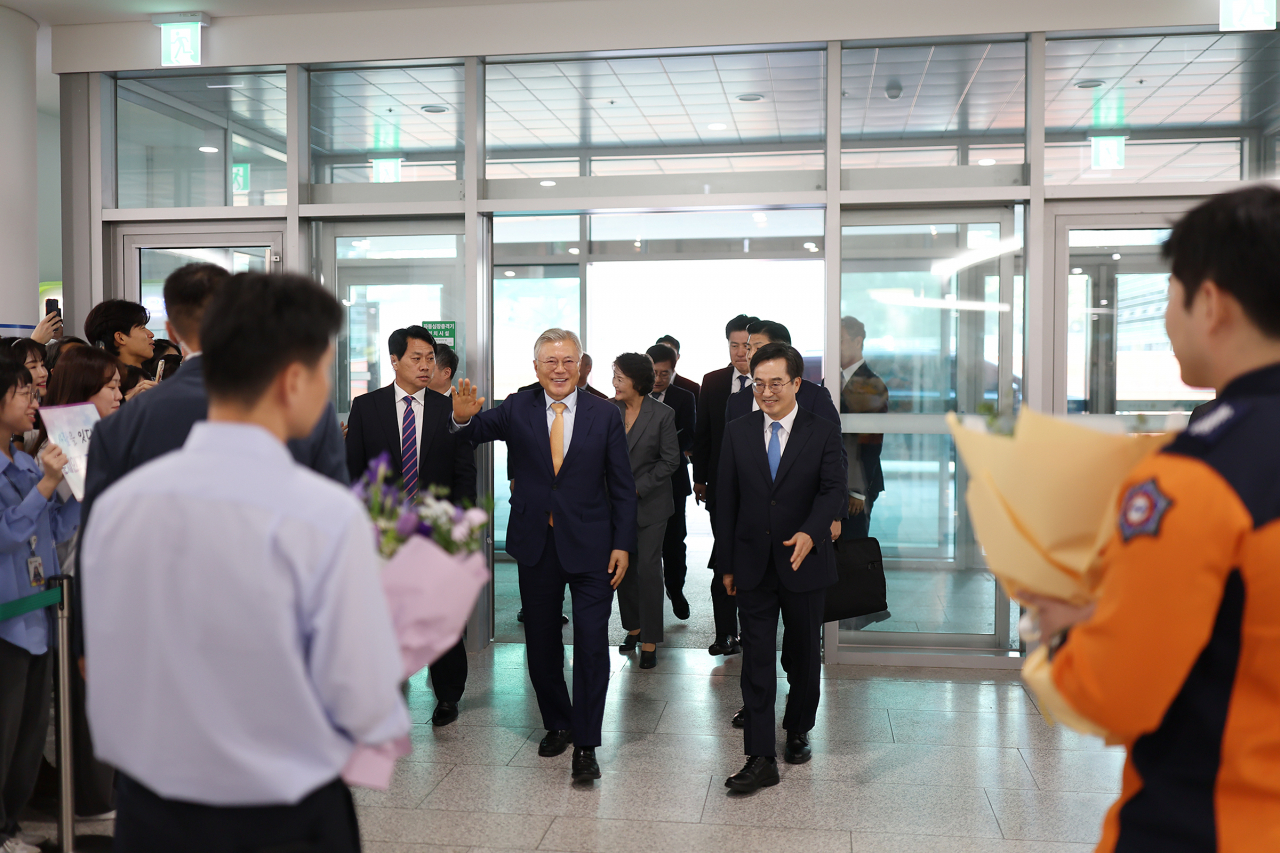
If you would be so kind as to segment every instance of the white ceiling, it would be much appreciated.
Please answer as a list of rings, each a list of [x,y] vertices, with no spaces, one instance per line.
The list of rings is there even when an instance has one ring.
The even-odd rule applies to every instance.
[[[348,0],[200,0],[196,3],[189,0],[5,0],[3,5],[21,12],[45,25],[59,26],[148,20],[154,14],[194,11],[205,11],[213,17],[226,17],[307,14],[356,11],[385,11],[441,7],[494,5],[501,4],[541,2],[545,0],[375,0],[365,3]]]

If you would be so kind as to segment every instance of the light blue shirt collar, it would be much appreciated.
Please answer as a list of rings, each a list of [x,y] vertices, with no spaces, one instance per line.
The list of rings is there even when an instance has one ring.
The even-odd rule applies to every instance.
[[[223,421],[202,421],[195,423],[183,448],[199,452],[230,453],[234,455],[245,455],[276,464],[292,464],[293,460],[285,444],[265,428],[255,424]]]
[[[578,399],[579,389],[575,388],[569,395],[562,400],[558,401],[553,400],[546,394],[544,388],[544,397],[547,411],[551,412],[551,406],[556,402],[563,402],[567,407],[567,414],[576,414],[576,406]]]

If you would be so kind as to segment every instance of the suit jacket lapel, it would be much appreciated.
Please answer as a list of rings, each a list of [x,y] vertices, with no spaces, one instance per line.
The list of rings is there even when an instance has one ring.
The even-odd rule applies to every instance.
[[[542,441],[535,440],[536,451],[543,463],[548,473],[553,473],[554,469],[551,458],[549,432],[546,416],[546,408],[548,402],[542,389],[537,389],[530,397],[530,403],[526,413],[532,434],[536,437],[545,437]]]
[[[431,404],[438,404],[441,396],[428,388],[424,393],[424,400],[422,422],[417,425],[419,436],[419,449],[418,454],[420,471],[424,461],[427,457],[430,447],[437,432],[436,420],[433,416],[435,407]],[[436,395],[431,398],[427,395]]]
[[[395,467],[402,470],[403,463],[402,448],[402,435],[400,429],[400,421],[397,411],[394,383],[380,390],[375,397],[377,418],[383,426],[385,438]]]
[[[772,482],[768,461],[767,448],[763,438],[764,425],[766,416],[764,412],[758,410],[738,420],[748,420],[753,424],[752,435],[747,451],[749,456],[755,460],[766,483]]]
[[[580,389],[574,418],[573,437],[582,438],[586,436],[594,419],[592,411],[594,407],[589,405],[584,406],[584,396],[590,396]],[[571,440],[565,456],[561,471],[564,472],[564,466],[569,464],[570,459],[575,458],[574,449],[581,443]],[[549,454],[549,442],[548,444],[548,456]]]
[[[805,417],[805,410],[798,410],[796,419],[793,423],[791,433],[788,437],[787,444],[781,458],[777,475],[773,482],[775,488],[784,478],[812,434],[812,424],[809,418]]]
[[[628,450],[631,451],[648,425],[653,416],[653,401],[646,397],[642,402],[641,407],[636,419],[627,435]],[[624,423],[625,421],[625,410],[624,412]]]

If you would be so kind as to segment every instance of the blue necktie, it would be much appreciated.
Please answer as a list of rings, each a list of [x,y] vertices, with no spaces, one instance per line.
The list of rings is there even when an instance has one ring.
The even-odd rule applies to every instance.
[[[739,386],[739,391],[742,391],[746,389],[749,377],[745,376],[738,376]]]
[[[775,420],[771,425],[771,434],[767,450],[769,466],[772,479],[776,479],[782,453],[780,439],[781,423]]]
[[[402,466],[404,489],[410,499],[416,497],[418,492],[418,460],[416,426],[411,397],[405,397],[406,409],[402,425]]]

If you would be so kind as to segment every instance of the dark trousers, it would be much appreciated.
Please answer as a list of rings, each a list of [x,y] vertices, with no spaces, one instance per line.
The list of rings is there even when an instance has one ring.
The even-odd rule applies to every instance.
[[[536,565],[518,565],[518,575],[523,609],[528,667],[545,728],[549,730],[573,729],[576,747],[600,746],[604,708],[610,673],[608,630],[614,591],[605,567],[586,573],[566,572],[559,559],[553,531],[548,530],[544,551]],[[571,703],[564,677],[564,650],[561,618],[566,584],[572,597],[574,644],[573,669],[573,699]]]
[[[662,549],[663,578],[668,597],[673,597],[678,594],[682,594],[687,573],[686,544],[687,533],[686,510],[687,496],[677,495],[675,499],[675,509],[667,522]]]
[[[775,716],[774,711],[777,683],[775,664],[777,623],[780,614],[784,627],[783,651],[790,690],[783,726],[786,731],[808,732],[814,727],[820,696],[821,668],[819,634],[822,623],[825,591],[793,592],[782,586],[771,557],[761,584],[749,590],[737,589],[737,595],[743,651],[741,686],[746,713],[745,754],[752,756],[776,756]]]
[[[464,639],[460,641],[429,667],[431,687],[438,702],[459,702],[464,692],[468,671],[468,665]]]
[[[841,539],[852,539],[865,538],[869,536],[869,528],[874,499],[865,501],[864,511],[846,518],[842,524]]]
[[[353,799],[347,786],[338,778],[314,791],[295,805],[249,806],[212,806],[163,798],[126,774],[119,773],[114,848],[115,853],[333,853],[358,853],[361,847]]]
[[[51,704],[52,672],[52,650],[36,656],[19,646],[0,639],[0,843],[18,832],[17,818],[30,799],[39,770],[48,728]]]
[[[664,606],[661,555],[665,522],[638,528],[637,537],[637,552],[630,552],[628,569],[617,589],[618,608],[623,628],[629,632],[640,630],[640,643],[661,643],[664,638]]]

